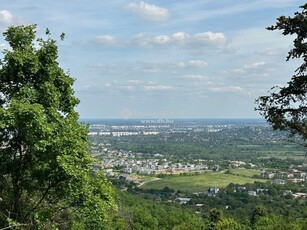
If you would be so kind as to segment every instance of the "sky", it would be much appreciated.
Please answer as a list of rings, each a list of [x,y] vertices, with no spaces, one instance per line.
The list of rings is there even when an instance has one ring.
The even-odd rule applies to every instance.
[[[92,0],[88,1],[82,0],[0,0],[0,31],[2,35],[8,26],[19,25],[37,24],[37,37],[44,37],[45,28],[49,28],[52,37],[58,40],[60,66],[75,79],[74,88],[76,95],[81,101],[77,108],[81,118],[123,118],[127,119],[140,118],[157,118],[162,119],[185,118],[261,118],[258,112],[254,110],[256,97],[267,95],[272,86],[283,86],[289,81],[301,60],[286,61],[287,52],[292,48],[293,36],[284,37],[280,31],[267,31],[266,27],[274,24],[280,15],[292,16],[306,1],[296,0],[180,0],[150,0],[144,1],[114,0],[110,1]],[[8,49],[8,45],[1,35],[0,42],[0,50]],[[63,31],[66,35],[64,41],[60,41],[60,35]]]

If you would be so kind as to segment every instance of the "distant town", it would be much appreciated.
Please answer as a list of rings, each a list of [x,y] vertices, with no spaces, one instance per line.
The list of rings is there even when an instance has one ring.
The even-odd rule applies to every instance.
[[[307,157],[305,148],[300,144],[300,140],[295,137],[290,138],[287,133],[274,131],[264,120],[218,119],[189,119],[185,120],[167,119],[131,120],[110,120],[90,121],[88,137],[92,145],[90,151],[96,160],[94,170],[102,170],[109,179],[121,192],[135,195],[154,202],[178,205],[186,210],[191,210],[199,217],[206,215],[213,209],[218,208],[242,221],[250,216],[250,210],[260,204],[269,209],[274,206],[274,212],[283,216],[286,209],[302,218],[306,215],[302,211],[307,201]]]
[[[146,153],[148,152],[136,152],[125,149],[121,149],[111,144],[112,140],[120,141],[123,138],[129,138],[129,136],[140,137],[139,141],[144,141],[141,136],[154,136],[167,137],[174,135],[175,140],[182,134],[190,136],[190,139],[199,138],[199,134],[214,135],[218,140],[217,134],[221,134],[231,136],[236,135],[236,139],[241,139],[246,142],[250,142],[257,139],[255,133],[261,135],[262,141],[270,143],[276,143],[281,137],[285,137],[282,133],[274,137],[269,126],[262,120],[168,120],[156,119],[158,120],[133,120],[129,121],[123,120],[108,120],[98,123],[91,123],[90,128],[89,137],[92,141],[92,145],[91,152],[94,157],[101,160],[95,163],[95,168],[102,168],[108,176],[119,177],[125,174],[132,174],[153,175],[166,174],[171,175],[185,173],[201,173],[207,171],[225,171],[230,168],[251,168],[259,170],[258,178],[269,179],[275,184],[296,183],[306,182],[306,172],[294,168],[294,164],[286,171],[280,171],[278,168],[273,171],[267,170],[266,165],[261,162],[259,164],[259,159],[251,161],[252,157],[247,160],[232,160],[212,159],[182,158],[179,160],[176,154],[162,154],[158,152]],[[246,129],[249,133],[240,137],[238,132],[246,132]],[[298,168],[306,166],[306,161],[296,167]],[[223,142],[228,141],[226,137],[223,137]],[[210,141],[208,138],[201,141],[206,142]],[[106,139],[107,136],[112,139]]]

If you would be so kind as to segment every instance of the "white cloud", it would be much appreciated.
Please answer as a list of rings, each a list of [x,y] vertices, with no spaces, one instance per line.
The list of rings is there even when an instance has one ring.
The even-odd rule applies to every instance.
[[[227,86],[225,87],[220,87],[210,88],[209,90],[213,92],[241,92],[242,90],[242,88],[238,86]]]
[[[100,35],[102,36],[98,36],[93,40],[97,43],[110,46],[118,45],[119,43],[119,42],[115,37],[108,35]]]
[[[190,74],[192,75],[186,75],[182,77],[181,78],[189,80],[208,80],[210,79],[206,76],[202,75],[194,75]]]
[[[168,43],[170,41],[170,37],[166,35],[158,35],[160,36],[155,36],[153,39],[153,43],[160,45]]]
[[[173,90],[176,89],[172,86],[162,85],[144,85],[143,87],[144,91],[166,91]]]
[[[211,31],[207,31],[209,32],[204,32],[193,34],[192,35],[184,32],[178,32],[174,33],[171,37],[173,42],[179,44],[183,45],[187,44],[194,45],[200,46],[198,45],[206,46],[214,44],[218,45],[222,45],[226,43],[227,40],[225,35],[223,33],[219,32],[216,33]]]
[[[148,4],[142,1],[139,3],[131,3],[127,5],[126,6],[125,8],[143,19],[147,20],[156,21],[166,21],[170,18],[170,14],[168,10],[164,8],[152,4]]]
[[[223,44],[226,42],[226,38],[224,34],[222,33],[215,33],[210,31],[208,32],[198,33],[194,35],[193,34],[193,39],[192,41],[197,43],[200,44],[206,45],[210,43]]]
[[[266,64],[266,62],[262,61],[258,62],[256,62],[249,64],[245,65],[244,68],[247,69],[255,69],[260,67]]]
[[[234,69],[230,71],[231,73],[235,74],[239,74],[239,75],[247,73],[244,71],[246,70],[240,69]]]
[[[128,80],[128,81],[119,82],[113,81],[112,84],[107,83],[109,86],[104,85],[99,89],[105,91],[103,92],[122,93],[133,93],[138,94],[141,92],[145,93],[156,92],[172,91],[176,89],[174,86],[158,84],[157,82],[149,81],[132,80]],[[86,88],[85,90],[89,91],[94,89],[98,87],[97,86],[93,86],[90,88]]]
[[[165,35],[167,34],[159,35],[153,35],[146,33],[140,33],[135,35],[131,38],[126,41],[121,40],[114,37],[110,35],[101,35],[92,40],[96,43],[110,46],[123,45],[121,46],[130,45],[134,45],[142,47],[153,46],[178,45],[183,46],[187,46],[199,48],[200,46],[213,47],[217,47],[221,45],[225,45],[227,40],[225,35],[221,32],[216,33],[209,31],[210,32],[205,32],[194,34],[190,34],[183,32],[177,32],[171,35]],[[202,65],[205,63],[201,63],[197,59],[195,63],[190,63],[189,65]]]
[[[1,10],[0,13],[0,24],[1,22],[4,23],[8,23],[12,22],[13,16],[14,15],[10,14],[12,13],[6,10]]]
[[[187,33],[183,32],[177,32],[172,35],[172,39],[175,43],[176,42],[180,44],[183,44],[187,42],[187,41],[190,37],[191,36]]]
[[[146,33],[140,33],[136,35],[135,35],[128,43],[136,45],[143,47],[153,45],[166,45],[166,44],[171,42],[171,38],[167,35],[161,35],[153,36]]]
[[[132,80],[129,80],[129,81],[121,86],[122,89],[130,90],[128,91],[134,90],[137,92],[143,91],[147,92],[154,91],[167,91],[176,89],[173,86],[165,85],[158,84],[157,82],[149,81]]]
[[[202,67],[206,67],[208,65],[205,61],[201,60],[191,60],[187,62],[180,62],[178,65],[178,67],[182,68],[195,67],[201,68]]]
[[[218,46],[226,44],[227,39],[225,35],[221,32],[216,33],[209,31],[210,32],[205,32],[194,34],[190,34],[183,32],[177,32],[171,35],[158,35],[154,36],[146,33],[140,33],[136,35],[129,40],[127,43],[137,45],[142,47],[154,45],[173,45],[190,46],[194,47],[205,46]]]

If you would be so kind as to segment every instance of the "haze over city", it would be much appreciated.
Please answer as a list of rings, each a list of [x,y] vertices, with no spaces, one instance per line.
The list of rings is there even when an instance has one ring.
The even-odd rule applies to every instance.
[[[84,1],[80,0],[64,1],[38,1],[22,0],[18,1],[2,1],[0,8],[0,32],[4,32],[9,25],[38,24],[38,36],[44,36],[45,28],[50,28],[51,37],[59,40],[59,62],[61,67],[72,75],[76,80],[74,87],[76,95],[82,101],[77,109],[81,118],[261,118],[254,110],[254,100],[268,91],[273,85],[284,85],[294,73],[299,64],[296,60],[286,61],[287,52],[291,49],[293,37],[283,37],[280,32],[267,31],[265,28],[275,23],[277,17],[283,15],[292,16],[305,1],[295,0],[214,1],[210,0],[180,1],[176,0],[136,1],[121,0],[111,1]],[[8,44],[0,37],[0,50],[8,49]],[[63,31],[66,35],[64,41],[60,41],[60,35]]]

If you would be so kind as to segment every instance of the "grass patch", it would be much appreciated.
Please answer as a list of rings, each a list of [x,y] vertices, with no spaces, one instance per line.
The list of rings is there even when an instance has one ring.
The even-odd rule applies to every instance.
[[[148,183],[152,181],[154,181],[159,179],[161,179],[154,176],[147,176],[135,174],[129,174],[130,178],[132,178],[133,181],[137,181],[141,183]]]
[[[260,146],[261,148],[261,145],[257,145],[247,144],[245,145],[237,145],[237,148],[254,148],[259,149]]]
[[[191,192],[202,192],[206,190],[211,187],[217,187],[222,188],[226,186],[231,183],[243,184],[248,183],[252,183],[255,181],[267,181],[262,179],[255,179],[250,177],[239,175],[228,174],[220,173],[207,172],[199,175],[190,175],[184,176],[180,175],[176,176],[168,176],[159,180],[149,182],[144,184],[141,188],[148,189],[152,188],[155,189],[162,189],[166,186],[175,190],[179,190]]]
[[[230,173],[234,175],[237,175],[247,177],[253,177],[255,175],[260,175],[261,171],[253,169],[237,168],[233,169],[230,169]]]

